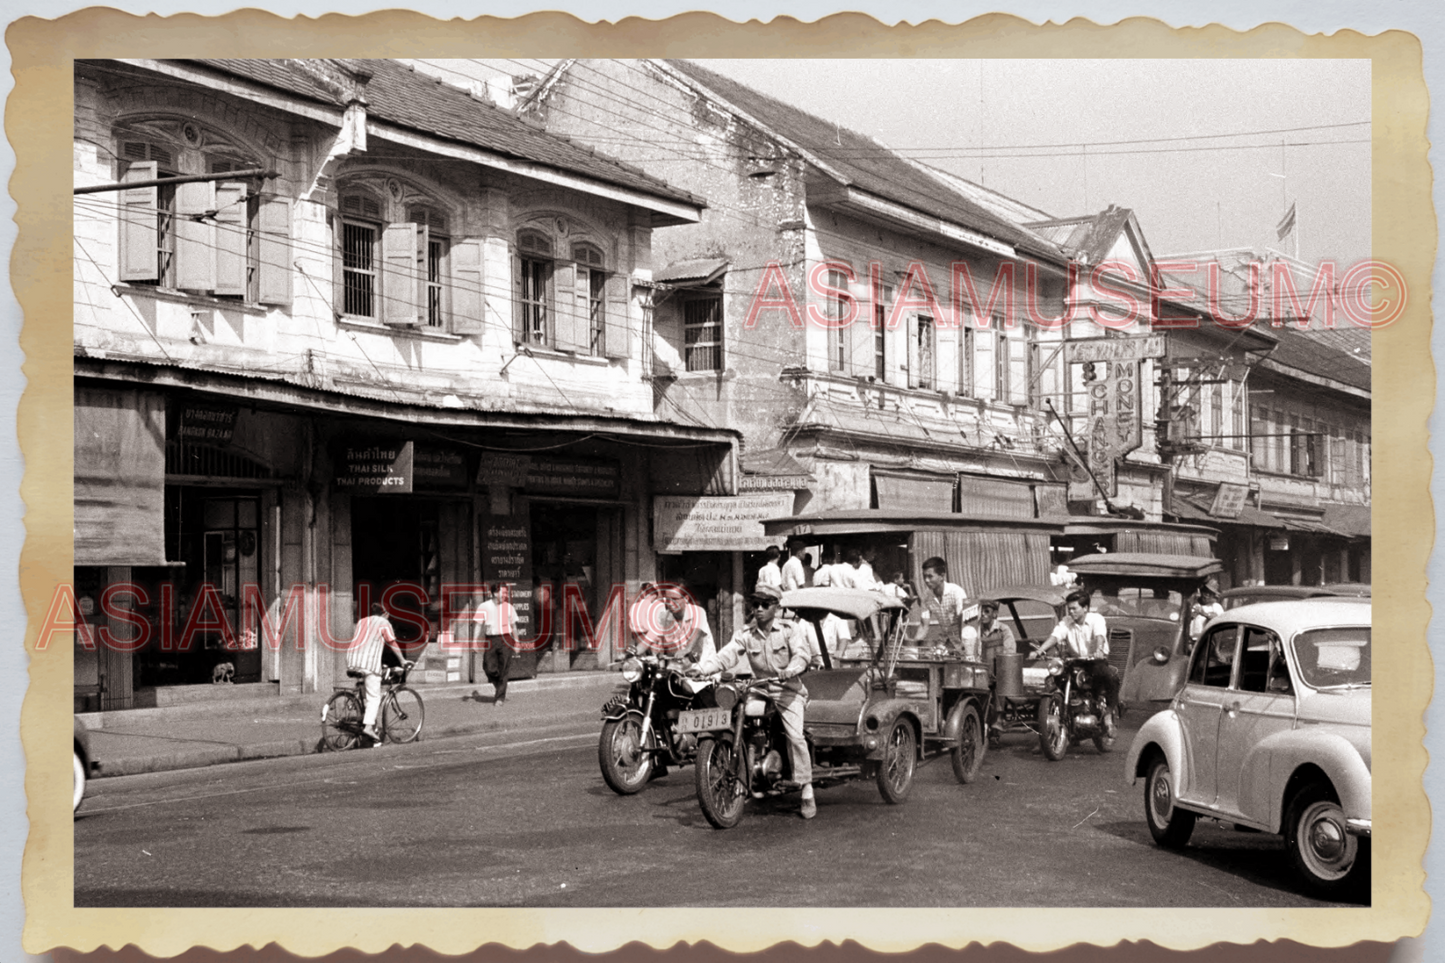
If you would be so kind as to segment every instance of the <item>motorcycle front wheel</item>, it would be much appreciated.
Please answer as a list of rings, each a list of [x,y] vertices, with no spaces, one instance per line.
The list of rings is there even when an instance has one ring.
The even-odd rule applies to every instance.
[[[1057,696],[1045,695],[1040,699],[1037,718],[1041,748],[1045,756],[1051,761],[1058,761],[1064,759],[1069,743],[1069,735],[1063,721],[1060,700]]]
[[[731,737],[702,740],[697,751],[695,781],[697,798],[704,815],[710,824],[719,829],[734,828],[740,819],[748,796],[736,774],[737,759]]]
[[[630,713],[621,718],[605,721],[599,738],[598,755],[601,772],[608,787],[620,795],[635,794],[646,786],[654,765],[653,754],[645,751],[642,733],[642,721],[638,715]],[[649,744],[655,740],[655,735],[649,734]]]

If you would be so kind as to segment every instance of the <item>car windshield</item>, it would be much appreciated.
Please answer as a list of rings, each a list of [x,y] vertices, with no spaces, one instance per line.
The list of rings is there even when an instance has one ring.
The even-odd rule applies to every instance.
[[[1091,609],[1107,618],[1111,616],[1131,616],[1174,621],[1179,621],[1183,598],[1179,592],[1160,588],[1123,585],[1116,588],[1095,590],[1092,596]]]
[[[1303,681],[1314,689],[1347,686],[1367,686],[1371,684],[1371,628],[1367,626],[1319,629],[1301,632],[1295,637],[1292,646]]]

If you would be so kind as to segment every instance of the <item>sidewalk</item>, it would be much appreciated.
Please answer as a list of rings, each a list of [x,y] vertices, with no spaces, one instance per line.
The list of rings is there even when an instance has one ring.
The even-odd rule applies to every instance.
[[[100,777],[200,767],[243,760],[308,754],[320,751],[320,710],[332,690],[300,695],[181,705],[163,708],[76,714],[90,731],[92,757],[100,763]],[[526,729],[571,722],[600,724],[600,707],[623,682],[615,671],[557,673],[510,682],[506,704],[494,705],[490,683],[423,684],[414,687],[424,701],[426,722],[420,740],[467,733]]]

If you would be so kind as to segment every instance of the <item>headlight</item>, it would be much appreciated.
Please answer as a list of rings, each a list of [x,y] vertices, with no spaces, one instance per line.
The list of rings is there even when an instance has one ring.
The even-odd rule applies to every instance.
[[[641,662],[634,658],[629,658],[623,664],[621,670],[622,675],[625,680],[630,683],[636,682],[642,677],[643,671],[643,666]]]
[[[717,707],[724,710],[731,711],[738,701],[738,693],[736,689],[731,686],[725,685],[719,685],[714,690],[713,696]]]
[[[1057,676],[1062,673],[1064,666],[1063,660],[1055,659],[1050,661],[1048,668],[1049,676]]]

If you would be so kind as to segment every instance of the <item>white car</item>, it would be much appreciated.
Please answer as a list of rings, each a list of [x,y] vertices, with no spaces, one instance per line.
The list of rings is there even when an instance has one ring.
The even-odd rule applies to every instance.
[[[1144,779],[1145,816],[1152,836],[1161,847],[1184,848],[1199,817],[1283,836],[1296,870],[1310,889],[1330,897],[1352,890],[1368,878],[1371,823],[1371,615],[1369,599],[1262,603],[1230,610],[1210,621],[1191,654],[1187,679],[1168,709],[1145,721],[1128,752],[1125,777],[1132,784]]]

